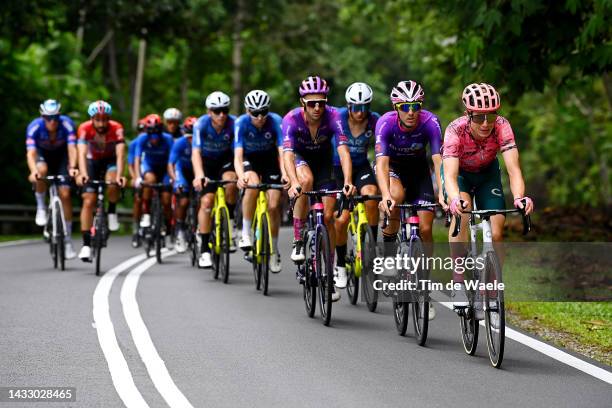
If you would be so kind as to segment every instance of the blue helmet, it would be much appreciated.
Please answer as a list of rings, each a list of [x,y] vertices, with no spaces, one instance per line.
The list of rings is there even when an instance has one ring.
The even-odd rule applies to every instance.
[[[58,115],[60,113],[61,105],[60,103],[53,99],[48,99],[43,102],[39,107],[39,111],[41,115],[48,116]]]
[[[110,116],[112,113],[112,108],[110,104],[102,100],[97,100],[99,101],[92,102],[89,106],[87,111],[90,117],[93,117],[98,114]]]

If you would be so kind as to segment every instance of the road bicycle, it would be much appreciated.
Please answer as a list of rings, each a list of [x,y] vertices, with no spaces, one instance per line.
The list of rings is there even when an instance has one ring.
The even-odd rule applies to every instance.
[[[196,267],[200,254],[200,246],[198,240],[198,212],[201,194],[194,189],[191,189],[189,195],[189,204],[185,218],[185,224],[184,228],[185,236],[185,240],[188,246],[188,250],[192,267]]]
[[[316,312],[317,290],[319,295],[320,312],[324,325],[329,326],[332,313],[332,295],[334,291],[334,282],[332,256],[329,238],[329,234],[324,222],[324,207],[321,197],[329,195],[335,195],[342,192],[342,190],[318,190],[300,193],[309,197],[310,205],[307,221],[307,227],[302,233],[302,239],[305,256],[304,262],[298,264],[297,275],[303,285],[303,296],[307,315],[312,318]],[[292,213],[296,199],[292,199],[290,207]]]
[[[262,290],[263,295],[267,295],[269,287],[269,264],[271,257],[275,254],[272,242],[272,233],[270,223],[270,217],[266,192],[269,190],[283,190],[284,186],[280,184],[261,183],[253,185],[247,185],[246,189],[255,189],[259,190],[256,207],[251,228],[252,246],[250,252],[247,256],[252,262],[255,284],[257,290]]]
[[[86,183],[95,187],[96,189],[96,208],[92,226],[90,231],[91,235],[92,255],[92,260],[95,264],[95,270],[96,276],[100,276],[101,272],[101,267],[102,249],[106,247],[110,231],[108,227],[108,221],[104,203],[105,199],[105,190],[108,185],[118,185],[118,183],[101,180],[91,180]]]
[[[53,263],[53,268],[58,269],[65,270],[65,258],[66,226],[65,216],[62,203],[58,193],[59,185],[65,182],[68,178],[61,175],[49,176],[41,178],[49,182],[49,194],[48,217],[46,226],[44,227],[43,234],[50,244],[50,252]]]
[[[365,282],[367,274],[361,273],[365,270],[371,270],[376,256],[376,243],[367,218],[365,206],[365,201],[372,200],[380,201],[381,195],[359,195],[346,198],[344,195],[341,195],[338,207],[339,207],[337,218],[345,208],[349,211],[348,237],[346,259],[345,263],[348,277],[347,286],[347,291],[350,303],[354,305],[358,302],[360,284],[360,280],[364,280],[362,291],[369,309],[373,311],[376,307],[375,293],[372,289],[373,282]]]
[[[411,285],[410,291],[394,292],[382,292],[393,297],[393,314],[398,334],[405,336],[410,315],[412,315],[413,325],[416,343],[421,346],[425,345],[427,339],[429,320],[429,293],[428,286],[429,272],[425,258],[425,254],[420,234],[418,211],[427,210],[433,210],[440,205],[433,203],[421,203],[419,204],[396,204],[395,207],[400,209],[400,226],[399,243],[396,254],[403,260],[408,259],[409,265],[417,265],[412,269],[399,269],[394,279],[399,282],[406,282]],[[383,221],[383,230],[388,226],[388,217],[386,214]],[[409,260],[421,258],[421,262]]]
[[[151,220],[151,224],[149,227],[143,228],[143,239],[145,243],[144,247],[147,258],[151,256],[153,250],[155,254],[157,263],[162,264],[162,249],[165,245],[166,228],[165,224],[164,213],[161,201],[161,194],[163,190],[168,188],[168,185],[164,183],[142,183],[142,187],[152,188],[152,195],[150,207]]]
[[[503,360],[505,340],[505,315],[504,290],[481,290],[474,287],[466,290],[468,299],[468,306],[455,306],[454,308],[460,318],[461,333],[462,341],[465,351],[469,355],[475,355],[478,342],[479,321],[484,313],[484,327],[486,335],[488,352],[491,364],[496,368],[500,368]],[[465,281],[479,282],[496,285],[503,283],[501,265],[493,245],[490,218],[495,215],[502,214],[518,213],[522,216],[524,236],[531,230],[530,217],[521,209],[511,209],[509,210],[483,210],[463,211],[470,214],[470,228],[468,253],[464,265],[475,265],[474,269],[465,269]],[[460,231],[460,217],[456,216],[452,237],[457,236]],[[478,251],[478,231],[482,231],[482,250]],[[469,263],[468,258],[473,258]],[[485,266],[480,268],[480,264]]]
[[[236,183],[236,180],[212,180],[208,179],[207,185],[216,186],[213,208],[211,214],[212,226],[209,244],[212,254],[212,266],[214,279],[218,279],[220,274],[224,283],[228,283],[229,277],[229,263],[230,247],[232,240],[232,231],[229,210],[226,202],[224,186],[227,184]]]

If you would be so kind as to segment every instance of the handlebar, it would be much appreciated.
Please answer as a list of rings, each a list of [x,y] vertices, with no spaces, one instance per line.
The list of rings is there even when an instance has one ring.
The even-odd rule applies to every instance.
[[[279,190],[283,190],[285,185],[281,184],[261,183],[259,184],[249,184],[244,187],[247,189],[267,190],[274,189]]]
[[[524,209],[500,209],[498,210],[481,210],[463,211],[463,213],[470,214],[473,216],[478,216],[482,219],[489,219],[491,216],[501,214],[519,213],[522,218],[523,228],[522,235],[526,235],[531,229],[531,221],[530,216],[526,214]],[[452,233],[452,237],[456,237],[459,233],[461,229],[461,217],[456,215],[455,216],[455,225]]]
[[[345,210],[351,211],[354,207],[355,203],[365,202],[370,200],[379,201],[382,199],[382,195],[363,195],[347,196],[342,194],[339,200],[338,211],[337,209],[336,218],[339,218],[342,212]]]
[[[418,204],[395,204],[394,208],[404,209],[408,209],[417,211],[421,209],[431,209],[442,206],[437,203],[420,203]],[[389,223],[388,215],[385,213],[383,220],[383,224],[382,229],[386,229]],[[391,205],[391,201],[387,200],[387,206],[390,207]]]

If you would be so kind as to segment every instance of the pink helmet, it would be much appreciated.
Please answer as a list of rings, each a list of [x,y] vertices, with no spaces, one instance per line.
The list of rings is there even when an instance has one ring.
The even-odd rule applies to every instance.
[[[299,90],[300,96],[303,96],[311,94],[322,94],[327,95],[329,91],[329,88],[325,80],[317,76],[310,76],[302,81]]]
[[[391,90],[390,99],[393,104],[400,103],[409,102],[424,101],[424,91],[420,84],[415,81],[409,80],[407,81],[402,81],[398,82],[396,86]]]
[[[467,110],[474,111],[482,111],[484,112],[495,111],[499,109],[501,105],[500,96],[493,86],[485,83],[480,83],[478,84],[474,83],[465,87],[463,91],[462,98],[463,103]]]

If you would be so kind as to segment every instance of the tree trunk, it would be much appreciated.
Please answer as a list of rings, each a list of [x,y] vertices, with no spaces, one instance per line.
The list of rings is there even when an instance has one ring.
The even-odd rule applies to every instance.
[[[113,36],[114,34],[113,30],[109,30],[100,42],[94,49],[88,57],[86,61],[87,65],[91,64],[97,57],[99,54],[104,48]]]
[[[612,109],[612,79],[609,75],[607,71],[603,71],[603,77],[604,89],[606,94],[610,109]]]
[[[241,36],[245,14],[245,7],[246,5],[245,0],[237,0],[237,9],[234,26],[234,29],[232,37],[233,41],[232,64],[233,69],[232,74],[232,87],[233,93],[232,97],[233,105],[233,111],[238,114],[241,110],[242,88],[242,78],[241,74],[242,62],[242,55],[243,41]]]
[[[117,57],[115,43],[115,37],[113,36],[109,42],[107,50],[108,51],[110,76],[117,102],[121,111],[125,111],[126,107],[120,83],[119,76],[117,70]]]
[[[86,10],[82,2],[79,12],[79,23],[76,34],[76,40],[75,55],[79,56],[82,50],[84,32],[84,27],[86,19]]]
[[[134,93],[134,97],[132,117],[132,128],[136,129],[140,113],[140,109],[142,86],[143,78],[144,74],[144,70],[146,47],[147,43],[145,37],[147,33],[147,29],[142,29],[142,36],[139,43],[138,60],[136,77]]]

